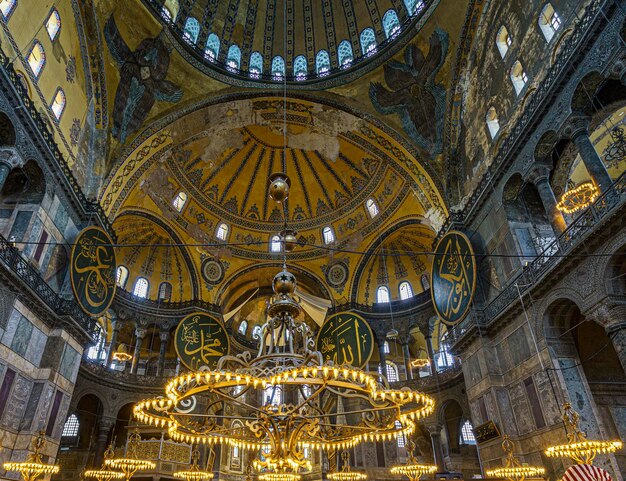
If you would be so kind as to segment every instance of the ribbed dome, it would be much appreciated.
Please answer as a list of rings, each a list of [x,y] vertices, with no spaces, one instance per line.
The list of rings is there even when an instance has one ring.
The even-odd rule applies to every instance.
[[[179,49],[190,62],[202,70],[227,81],[234,76],[241,80],[281,84],[286,79],[294,83],[318,83],[361,68],[383,52],[392,53],[391,47],[407,32],[413,29],[438,1],[434,0],[197,0],[182,2],[175,0],[144,0],[163,23],[169,26],[173,36],[179,41]]]

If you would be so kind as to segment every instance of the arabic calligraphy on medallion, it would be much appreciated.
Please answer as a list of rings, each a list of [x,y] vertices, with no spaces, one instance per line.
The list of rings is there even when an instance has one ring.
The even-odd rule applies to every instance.
[[[203,368],[215,369],[220,358],[229,353],[229,337],[223,325],[216,319],[205,313],[198,312],[189,315],[180,322],[175,333],[175,346],[177,354],[183,364],[194,372]]]
[[[476,278],[476,261],[470,240],[463,233],[456,231],[450,231],[440,240],[435,250],[431,276],[432,281],[431,292],[433,303],[436,311],[442,321],[447,324],[452,325],[456,324],[465,318],[469,311],[475,290]]]
[[[78,236],[71,252],[70,277],[72,288],[77,302],[86,314],[93,316],[99,316],[107,310],[114,297],[116,286],[116,259],[112,240],[105,231],[97,227],[87,227]]]
[[[372,331],[368,323],[361,317],[350,312],[342,312],[334,315],[325,321],[317,337],[317,348],[322,354],[325,362],[330,360],[336,365],[351,365],[358,368],[363,368],[371,358],[374,343]]]

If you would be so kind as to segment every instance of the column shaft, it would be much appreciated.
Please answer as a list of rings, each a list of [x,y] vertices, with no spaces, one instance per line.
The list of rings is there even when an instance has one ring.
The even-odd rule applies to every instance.
[[[404,342],[402,345],[403,354],[403,358],[406,372],[407,380],[413,379],[413,378],[410,355],[410,351],[408,342]]]
[[[157,376],[162,376],[164,372],[165,362],[165,358],[170,337],[169,332],[160,332],[160,349],[158,362],[157,367]]]
[[[557,208],[557,202],[547,177],[541,177],[534,183],[537,189],[544,208],[555,233],[558,236],[565,230],[567,226],[562,214]]]
[[[437,465],[439,472],[444,472],[446,471],[443,452],[443,449],[441,445],[441,425],[431,425],[427,427],[430,434],[433,450],[435,464]]]
[[[119,321],[113,321],[113,329],[110,343],[107,355],[107,367],[111,367],[110,366],[113,360],[113,355],[117,348],[117,342],[119,331],[121,326]]]
[[[435,355],[432,343],[432,337],[433,336],[429,335],[424,337],[425,339],[428,356],[430,363],[430,371],[433,376],[437,377],[437,371],[436,366]]]
[[[131,368],[131,374],[136,374],[141,352],[141,345],[144,337],[146,333],[146,329],[136,329],[136,342]]]
[[[604,192],[609,188],[612,183],[611,177],[608,172],[589,137],[589,136],[586,130],[579,130],[573,137],[573,141],[591,177],[602,193]]]
[[[384,345],[385,345],[385,341],[384,339],[380,345],[379,343],[379,349],[380,367],[380,371],[382,376],[387,377],[386,362],[386,355]]]
[[[11,168],[8,164],[4,162],[0,162],[0,191],[1,191],[11,170]]]
[[[624,371],[626,374],[626,322],[620,324],[607,329],[607,333],[612,342],[621,364]]]

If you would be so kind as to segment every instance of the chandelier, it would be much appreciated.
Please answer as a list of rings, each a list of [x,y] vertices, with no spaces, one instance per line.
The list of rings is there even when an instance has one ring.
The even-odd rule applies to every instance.
[[[329,473],[327,477],[332,481],[363,481],[367,479],[367,475],[363,473],[358,472],[350,470],[349,457],[349,453],[344,450],[341,456],[343,465],[342,470],[337,472]]]
[[[321,352],[313,350],[315,345],[312,332],[306,323],[297,319],[301,312],[300,300],[296,293],[296,277],[287,269],[285,253],[283,268],[273,279],[273,292],[268,309],[268,321],[263,325],[258,353],[245,352],[235,356],[221,356],[215,368],[203,367],[200,371],[183,374],[168,381],[162,396],[141,401],[134,406],[134,416],[141,422],[166,429],[174,441],[196,444],[220,444],[260,453],[260,458],[253,463],[265,481],[297,481],[271,477],[310,470],[311,464],[304,452],[310,449],[335,450],[346,449],[365,441],[389,440],[399,435],[410,435],[415,429],[415,422],[434,412],[434,400],[423,393],[408,389],[391,390],[384,377],[366,372],[351,365],[336,365],[329,361],[324,362]],[[288,197],[290,183],[285,174],[275,174],[270,178],[269,188],[270,198],[282,204]],[[292,244],[294,236],[286,242]]]
[[[105,466],[121,470],[123,473],[127,481],[138,471],[143,470],[155,469],[156,465],[154,462],[146,460],[139,459],[137,451],[141,438],[136,430],[130,437],[129,435],[125,457],[119,458],[110,458],[105,460]]]
[[[557,209],[566,214],[572,214],[582,210],[588,207],[599,197],[600,193],[597,187],[591,182],[585,182],[580,184],[576,187],[566,192],[561,196],[561,200],[557,204]]]
[[[432,474],[437,472],[438,467],[434,465],[419,464],[414,454],[415,448],[415,444],[412,439],[408,439],[406,444],[407,446],[407,451],[409,455],[409,459],[406,464],[396,466],[391,468],[391,474],[399,474],[408,477],[410,481],[418,481],[421,476],[425,474]]]
[[[603,152],[604,161],[609,168],[617,166],[620,161],[626,158],[626,136],[622,127],[616,126],[610,132],[611,141],[607,147]]]
[[[569,458],[579,465],[585,464],[590,465],[598,454],[608,454],[613,453],[622,448],[622,442],[618,440],[612,441],[587,440],[585,433],[580,430],[579,425],[579,414],[573,410],[570,403],[564,403],[564,413],[562,417],[566,426],[566,432],[568,425],[572,432],[567,432],[568,443],[563,445],[551,446],[544,453],[549,457],[554,457]]]
[[[83,473],[83,478],[94,478],[98,481],[110,481],[114,479],[121,479],[125,477],[124,473],[120,471],[114,471],[110,469],[107,469],[106,461],[113,458],[114,454],[113,445],[111,444],[107,449],[104,454],[104,460],[103,466],[99,469],[88,470]]]
[[[201,470],[198,464],[199,462],[200,454],[197,446],[192,453],[192,462],[188,469],[189,470],[174,472],[174,477],[186,480],[187,481],[207,481],[212,480],[214,476],[212,472],[206,471]]]
[[[42,461],[40,452],[45,446],[46,442],[43,433],[40,433],[34,442],[35,451],[23,462],[8,462],[3,464],[4,469],[7,471],[19,472],[25,481],[33,481],[42,475],[53,474],[58,474],[60,467],[57,465],[46,464]]]
[[[533,477],[545,475],[545,469],[541,467],[528,466],[527,464],[522,464],[514,457],[513,450],[513,445],[508,435],[504,435],[503,438],[502,448],[507,455],[506,461],[504,467],[486,471],[486,476],[489,477],[506,478],[511,481],[523,481],[527,477]]]

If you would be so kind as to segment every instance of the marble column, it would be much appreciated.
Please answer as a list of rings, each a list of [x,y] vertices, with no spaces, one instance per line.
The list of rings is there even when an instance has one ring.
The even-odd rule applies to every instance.
[[[141,346],[144,338],[147,332],[145,328],[136,328],[135,333],[136,337],[136,341],[134,353],[132,361],[131,370],[131,374],[136,374],[141,352]]]
[[[12,168],[9,164],[3,161],[0,161],[0,191],[1,191]]]
[[[402,337],[402,346],[403,358],[407,380],[413,379],[413,375],[412,371],[410,350],[409,345],[413,338],[409,335]]]
[[[430,433],[434,457],[434,462],[438,468],[438,472],[444,472],[446,471],[444,459],[443,450],[441,443],[441,432],[442,426],[439,424],[432,424],[426,426],[429,433]]]
[[[109,368],[113,360],[113,355],[117,348],[117,343],[119,332],[121,328],[121,322],[118,320],[112,320],[112,332],[111,339],[107,355],[107,359],[106,364]]]
[[[615,350],[618,356],[623,369],[626,374],[626,322],[616,325],[611,326],[607,329],[607,333],[613,344]]]
[[[585,117],[579,117],[572,120],[569,128],[571,132],[569,135],[577,149],[586,168],[594,182],[601,192],[605,192],[612,184],[612,180],[601,158],[598,154],[589,136],[589,119]]]
[[[102,417],[99,422],[98,427],[98,434],[96,439],[95,450],[94,466],[99,466],[102,464],[110,433],[115,424],[115,419],[108,417]]]
[[[160,349],[157,367],[157,376],[162,376],[164,372],[165,364],[165,359],[169,342],[170,335],[169,331],[160,331]]]
[[[541,165],[536,167],[529,173],[529,178],[536,187],[540,198],[547,216],[554,231],[557,236],[561,234],[567,227],[567,225],[562,214],[557,208],[557,201],[549,182],[549,178],[550,170],[545,166]]]
[[[428,335],[424,335],[426,344],[427,352],[430,364],[430,371],[432,375],[436,377],[438,376],[434,350],[432,342],[432,333],[429,331]]]
[[[378,343],[379,350],[380,368],[380,372],[382,376],[387,377],[386,362],[386,355],[384,347],[386,340],[387,339],[383,336],[379,336],[379,345]]]

